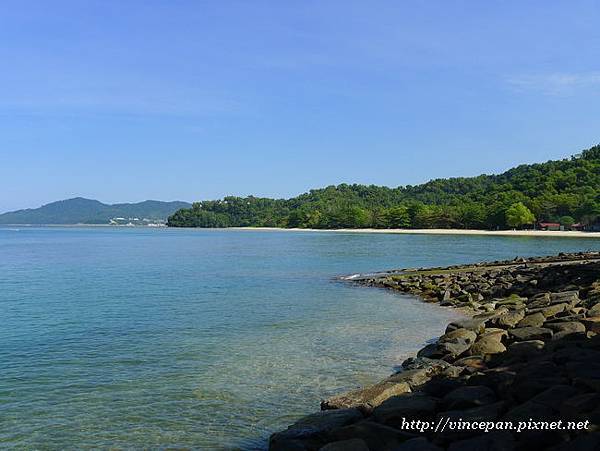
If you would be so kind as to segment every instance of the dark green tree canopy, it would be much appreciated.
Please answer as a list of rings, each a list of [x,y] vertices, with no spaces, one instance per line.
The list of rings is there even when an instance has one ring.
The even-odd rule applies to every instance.
[[[535,221],[535,217],[531,211],[521,202],[517,202],[508,208],[505,213],[506,218],[506,222],[509,227],[521,227],[527,225],[533,224]]]
[[[344,184],[313,190],[290,199],[273,199],[252,197],[229,197],[219,200],[196,202],[192,208],[180,210],[169,218],[169,226],[206,227],[254,226],[314,228],[462,228],[491,229],[522,226],[536,221],[564,222],[567,227],[571,221],[589,224],[598,220],[600,213],[600,146],[596,146],[570,158],[542,163],[518,166],[498,175],[483,175],[467,178],[436,179],[421,185],[392,188],[370,185]],[[514,226],[507,223],[507,211],[519,203],[528,210],[531,217],[519,206],[520,218],[527,221]]]

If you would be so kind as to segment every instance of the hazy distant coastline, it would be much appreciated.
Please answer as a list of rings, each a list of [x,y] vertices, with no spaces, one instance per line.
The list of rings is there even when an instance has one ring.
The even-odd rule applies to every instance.
[[[34,209],[24,209],[0,214],[0,224],[6,225],[101,225],[127,226],[144,225],[165,225],[167,218],[179,209],[190,207],[189,203],[181,201],[174,201],[168,202],[151,200],[135,203],[106,204],[96,200],[79,197],[50,203]]]

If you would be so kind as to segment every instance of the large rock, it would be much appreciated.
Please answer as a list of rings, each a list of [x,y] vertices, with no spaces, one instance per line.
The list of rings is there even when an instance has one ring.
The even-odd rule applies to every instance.
[[[538,359],[529,362],[522,368],[521,368],[509,390],[512,398],[520,402],[524,402],[552,387],[558,385],[565,385],[569,384],[569,379],[566,374],[564,367],[551,360]]]
[[[497,301],[497,305],[500,306],[504,306],[510,309],[513,309],[517,307],[522,305],[527,302],[527,298],[522,297],[515,295],[511,295],[510,297]]]
[[[414,364],[414,369],[406,369],[376,384],[331,397],[326,400],[322,401],[321,406],[322,410],[357,407],[365,412],[369,412],[390,397],[410,392],[415,388],[430,380],[435,375],[440,374],[451,366],[448,363],[434,359],[418,358],[405,363],[408,365]]]
[[[546,317],[541,312],[537,312],[526,316],[516,325],[520,328],[523,327],[541,327],[544,323],[546,321]]]
[[[438,344],[437,342],[431,343],[427,345],[421,349],[417,352],[417,358],[420,359],[436,360],[442,358],[443,354],[438,348]]]
[[[465,367],[470,369],[474,371],[479,371],[487,369],[487,365],[482,355],[472,355],[457,360],[452,364],[458,367]]]
[[[480,406],[492,403],[496,401],[496,396],[490,388],[485,386],[464,386],[450,392],[442,399],[442,403],[447,410],[464,409]]]
[[[509,335],[513,338],[520,341],[539,340],[547,340],[552,338],[553,333],[551,329],[544,328],[538,327],[523,327],[509,330]]]
[[[573,361],[566,364],[567,373],[572,380],[574,385],[584,387],[600,393],[600,361],[596,360],[591,361],[589,360],[580,360],[578,361]]]
[[[431,379],[434,374],[437,374],[447,367],[435,364],[421,368],[406,370],[402,371],[386,379],[386,381],[394,383],[407,383],[411,389],[421,385]]]
[[[402,362],[402,370],[396,374],[404,374],[410,370],[424,370],[424,375],[429,376],[441,373],[451,366],[449,363],[440,359],[434,359],[423,357],[411,357]],[[410,380],[411,385],[419,384],[418,380]]]
[[[340,441],[332,442],[326,445],[319,449],[319,451],[370,451],[369,448],[364,440],[353,438],[355,439],[344,440]]]
[[[553,304],[564,303],[568,303],[572,305],[572,306],[580,302],[579,295],[579,290],[571,290],[573,291],[568,291],[553,293],[551,293],[550,298],[550,303]]]
[[[370,451],[386,451],[395,449],[408,439],[415,438],[415,434],[396,429],[368,420],[364,420],[359,422],[330,432],[329,437],[334,441],[338,441],[352,439],[361,439],[366,443]]]
[[[579,394],[577,389],[569,385],[555,385],[535,396],[531,401],[548,407],[558,413],[562,404],[567,400]]]
[[[551,421],[556,418],[555,412],[551,408],[546,405],[534,402],[530,400],[523,403],[513,408],[504,416],[503,420],[511,421],[515,423],[519,421],[526,421],[531,419]]]
[[[508,337],[508,333],[505,329],[501,328],[486,328],[485,332],[479,336],[482,338],[487,337],[496,339],[497,341],[501,341],[506,338]]]
[[[405,393],[410,392],[411,388],[408,382],[397,382],[386,380],[382,382],[366,387],[355,390],[331,397],[321,402],[321,410],[338,409],[359,408],[363,411],[368,412],[379,405],[388,398]]]
[[[488,322],[492,321],[501,316],[508,313],[510,311],[505,307],[500,306],[496,309],[492,311],[478,314],[473,316],[473,319],[482,320],[486,322]]]
[[[376,421],[383,424],[400,429],[404,418],[408,421],[413,420],[425,420],[433,418],[438,403],[438,399],[424,393],[416,392],[389,398],[379,406],[373,410],[372,418]]]
[[[441,412],[437,415],[437,421],[440,418],[446,419],[447,418],[451,421],[458,421],[462,420],[467,421],[494,421],[499,418],[504,408],[505,403],[502,401],[468,409],[452,410]]]
[[[443,335],[439,338],[438,342],[451,341],[457,339],[463,339],[468,342],[474,343],[477,337],[477,335],[474,331],[463,328],[459,328],[461,329],[456,329],[448,332]]]
[[[560,416],[568,420],[577,420],[582,419],[584,420],[589,419],[589,414],[593,411],[597,409],[600,404],[600,394],[596,393],[585,393],[569,398],[563,402],[560,409]]]
[[[515,441],[513,435],[506,431],[495,431],[493,432],[485,433],[472,438],[456,441],[450,444],[447,451],[513,451],[515,448]]]
[[[473,343],[470,341],[465,339],[455,338],[457,339],[448,340],[438,343],[438,348],[437,348],[440,353],[441,358],[448,361],[452,361],[458,357],[464,354],[469,350]]]
[[[550,306],[539,309],[540,312],[547,318],[556,316],[558,314],[563,312],[569,308],[569,304],[567,303],[560,303],[556,304],[551,304]],[[535,310],[530,310],[530,312],[535,312]]]
[[[559,332],[582,333],[586,331],[585,326],[581,322],[575,321],[559,321],[555,322],[545,322],[544,327],[551,329],[555,333]]]
[[[464,385],[464,381],[459,380],[445,377],[438,376],[435,377],[421,388],[423,392],[435,397],[439,398],[445,396],[449,392]]]
[[[581,321],[582,323],[585,327],[587,331],[593,332],[597,334],[600,333],[600,316],[595,316],[597,317],[593,317],[587,318]]]
[[[590,308],[588,310],[588,316],[592,317],[599,316],[600,318],[600,302],[599,302],[595,304]]]
[[[317,449],[326,443],[329,432],[333,430],[356,422],[361,420],[364,416],[356,409],[345,409],[333,411],[318,412],[302,418],[290,426],[285,430],[274,434],[270,437],[269,444],[270,451],[298,451],[312,448]]]
[[[570,338],[576,335],[584,335],[586,331],[585,327],[582,322],[576,321],[561,321],[550,323],[548,322],[543,325],[548,328],[553,330],[553,340],[561,340],[565,338]]]
[[[424,437],[418,437],[406,441],[392,451],[444,451],[440,447],[430,442]]]
[[[463,421],[470,422],[487,422],[496,421],[501,415],[504,409],[505,403],[502,401],[468,409],[461,409],[444,411],[437,414],[436,422],[449,422],[456,424]],[[475,431],[467,429],[453,427],[455,428],[446,428],[437,432],[435,436],[451,441],[476,435],[479,431]]]
[[[451,377],[459,369],[442,360],[436,359],[417,358],[415,359],[407,359],[402,365],[405,369],[388,378],[389,381],[396,382],[407,382],[410,386],[412,390],[429,381],[433,376],[440,375]]]
[[[506,351],[506,347],[502,343],[496,336],[491,335],[489,336],[483,336],[472,345],[469,351],[471,355],[480,355],[497,354]]]
[[[438,342],[427,346],[417,353],[418,357],[424,357],[432,359],[436,359],[451,360],[463,354],[471,347],[477,336],[477,334],[471,330],[463,328],[451,330],[439,338]]]
[[[581,435],[567,442],[558,445],[549,449],[552,451],[589,451],[591,450],[596,451],[600,449],[600,433],[596,432]]]
[[[547,293],[540,293],[536,295],[532,296],[532,297],[528,303],[528,307],[532,309],[535,308],[545,307],[549,305],[550,303],[550,293],[545,292]]]
[[[467,329],[473,331],[478,334],[483,332],[485,329],[485,320],[481,319],[471,318],[467,318],[452,322],[448,325],[446,329],[446,333],[450,332],[457,329]]]
[[[514,327],[525,317],[525,312],[524,308],[519,310],[515,310],[504,314],[494,320],[493,324],[503,328],[510,328]]]
[[[545,346],[545,342],[540,340],[528,340],[526,341],[521,341],[515,342],[510,345],[508,349],[511,357],[529,357],[533,355],[537,354],[541,352]]]

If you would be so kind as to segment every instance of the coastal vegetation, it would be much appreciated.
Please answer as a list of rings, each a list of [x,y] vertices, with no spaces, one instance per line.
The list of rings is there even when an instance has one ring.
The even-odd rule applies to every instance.
[[[532,227],[535,221],[558,222],[570,228],[575,222],[583,225],[595,223],[600,216],[600,144],[568,159],[519,166],[497,175],[487,175],[433,180],[421,185],[392,188],[372,185],[344,184],[313,190],[290,199],[278,199],[230,196],[223,199],[197,202],[190,208],[181,209],[168,218],[168,225],[175,227],[272,227],[329,229],[344,228],[441,228],[488,229]]]

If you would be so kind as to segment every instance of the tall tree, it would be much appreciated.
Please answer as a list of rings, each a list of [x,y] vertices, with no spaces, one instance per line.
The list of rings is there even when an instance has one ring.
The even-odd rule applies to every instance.
[[[505,214],[506,218],[506,222],[508,226],[517,228],[526,225],[533,224],[535,221],[535,217],[531,211],[521,202],[519,202],[512,205],[506,210]]]

